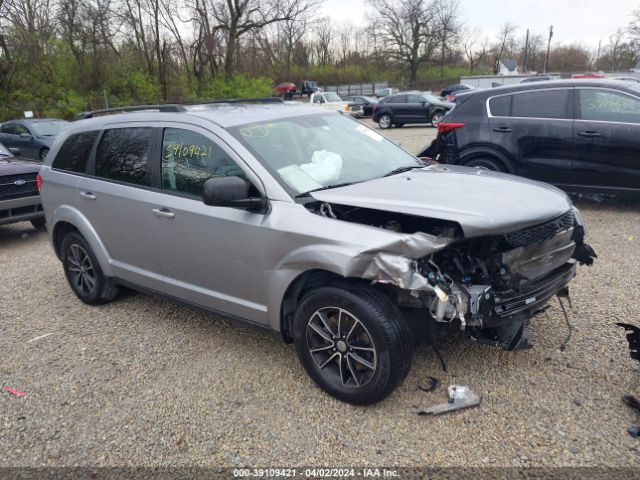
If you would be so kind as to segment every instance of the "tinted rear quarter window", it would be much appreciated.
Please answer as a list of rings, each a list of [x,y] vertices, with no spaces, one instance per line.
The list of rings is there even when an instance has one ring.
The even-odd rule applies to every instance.
[[[568,118],[568,108],[569,90],[539,90],[530,92],[514,94],[512,99],[511,112],[511,117],[541,118],[556,119]]]
[[[504,95],[506,96],[495,97],[489,100],[489,106],[491,115],[496,116],[505,117],[510,116],[511,107],[511,103],[512,95]]]
[[[150,180],[147,165],[149,154],[152,132],[151,128],[137,128],[125,128],[106,130],[100,142],[96,155],[96,175],[103,178],[144,186],[150,186]]]
[[[67,138],[61,147],[52,163],[52,168],[79,173],[85,173],[89,158],[95,141],[99,131],[91,131],[71,135]]]

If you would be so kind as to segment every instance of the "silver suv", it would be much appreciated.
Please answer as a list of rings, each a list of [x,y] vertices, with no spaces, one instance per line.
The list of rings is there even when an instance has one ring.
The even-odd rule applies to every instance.
[[[463,328],[471,339],[511,350],[530,347],[526,326],[554,295],[568,295],[567,286],[576,273],[577,263],[591,263],[595,253],[584,243],[585,229],[580,215],[563,192],[542,183],[471,168],[425,164],[393,142],[346,115],[312,107],[271,103],[144,107],[132,112],[104,115],[90,113],[72,124],[55,142],[41,171],[42,195],[51,241],[73,291],[84,302],[95,306],[113,300],[123,285],[277,331],[286,342],[293,342],[305,370],[322,389],[343,401],[368,405],[384,399],[408,375],[416,339],[434,340],[440,333]]]

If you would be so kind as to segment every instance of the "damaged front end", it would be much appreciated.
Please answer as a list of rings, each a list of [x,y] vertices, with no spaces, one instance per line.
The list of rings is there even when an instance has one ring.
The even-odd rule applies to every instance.
[[[555,296],[568,296],[568,285],[576,273],[577,264],[592,264],[596,254],[585,242],[585,228],[578,209],[572,208],[562,215],[543,224],[500,235],[492,235],[466,239],[460,226],[452,222],[428,219],[407,215],[325,203],[319,203],[312,211],[335,219],[375,226],[403,234],[402,238],[408,252],[371,251],[371,260],[360,276],[377,284],[386,284],[395,294],[397,303],[400,307],[422,313],[426,319],[441,325],[457,325],[476,341],[510,350],[522,350],[530,347],[529,334],[526,327],[534,316],[544,310],[548,301]]]

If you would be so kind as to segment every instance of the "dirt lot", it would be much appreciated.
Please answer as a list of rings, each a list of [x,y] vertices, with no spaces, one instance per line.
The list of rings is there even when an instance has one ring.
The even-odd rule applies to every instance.
[[[594,268],[582,268],[572,287],[573,309],[569,311],[574,336],[565,352],[558,349],[568,332],[557,303],[533,324],[535,348],[526,352],[510,353],[476,345],[459,335],[440,347],[449,369],[444,374],[433,351],[425,345],[416,351],[413,368],[403,385],[387,401],[370,408],[352,407],[334,400],[315,387],[296,359],[294,348],[267,334],[141,294],[129,293],[109,305],[93,309],[79,302],[65,283],[63,272],[44,235],[24,223],[0,228],[0,387],[10,386],[28,393],[22,399],[0,390],[0,466],[72,465],[215,466],[486,466],[563,465],[640,466],[640,442],[628,436],[627,427],[640,423],[640,417],[621,402],[623,394],[639,394],[640,365],[630,360],[623,332],[613,326],[618,320],[639,324],[640,284],[640,210],[637,203],[580,201],[590,232],[590,241],[600,256]],[[413,408],[442,402],[446,398],[445,386],[430,394],[416,389],[428,374],[439,378],[443,384],[465,383],[484,397],[479,408],[435,418],[417,417]],[[434,129],[417,127],[390,130],[388,134],[415,152]]]

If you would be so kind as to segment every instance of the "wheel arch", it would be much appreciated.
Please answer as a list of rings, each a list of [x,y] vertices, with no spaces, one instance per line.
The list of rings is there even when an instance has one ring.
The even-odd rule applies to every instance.
[[[514,163],[503,153],[490,147],[478,146],[467,149],[460,154],[459,164],[464,165],[475,158],[482,157],[490,157],[502,163],[505,167],[507,173],[513,174],[517,172]]]
[[[61,243],[64,236],[71,231],[77,231],[87,242],[91,248],[105,276],[109,277],[113,275],[110,262],[110,257],[104,245],[100,239],[97,233],[85,216],[77,210],[69,206],[64,205],[57,208],[53,215],[55,222],[51,227],[51,234],[50,238],[55,252],[60,260],[62,253],[60,250]]]

